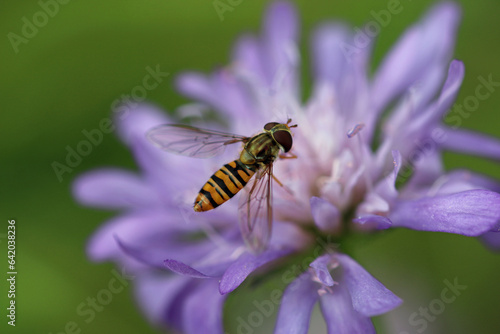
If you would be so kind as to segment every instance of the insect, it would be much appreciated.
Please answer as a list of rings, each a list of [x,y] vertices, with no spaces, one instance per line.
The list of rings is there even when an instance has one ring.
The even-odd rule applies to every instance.
[[[291,119],[285,123],[271,122],[264,125],[263,131],[251,137],[242,136],[184,125],[172,124],[159,126],[148,131],[147,135],[148,139],[165,151],[197,158],[210,158],[222,153],[227,145],[241,142],[243,146],[239,158],[226,164],[213,174],[198,193],[194,203],[194,211],[198,212],[211,210],[223,204],[235,195],[249,183],[245,189],[246,194],[240,198],[239,209],[239,222],[244,240],[254,251],[261,251],[266,248],[271,232],[273,218],[272,209],[272,178],[282,186],[281,182],[273,176],[273,164],[279,158],[297,158],[290,152],[293,142],[291,129],[298,125],[290,125]]]

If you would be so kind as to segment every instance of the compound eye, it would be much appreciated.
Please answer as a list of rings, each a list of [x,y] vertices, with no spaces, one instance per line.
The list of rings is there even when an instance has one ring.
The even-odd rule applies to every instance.
[[[264,127],[265,130],[269,131],[277,125],[281,123],[273,122],[269,122],[271,123],[267,123]]]
[[[291,136],[290,132],[283,130],[278,130],[280,131],[276,131],[272,134],[277,143],[279,143],[283,148],[285,152],[287,152],[291,149],[293,142],[292,136]]]

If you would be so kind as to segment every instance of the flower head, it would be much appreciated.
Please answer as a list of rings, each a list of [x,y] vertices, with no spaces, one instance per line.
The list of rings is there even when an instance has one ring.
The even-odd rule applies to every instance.
[[[122,209],[124,213],[106,224],[91,239],[87,251],[93,260],[113,260],[134,271],[138,277],[136,285],[138,302],[150,320],[189,333],[197,333],[201,325],[207,333],[223,333],[222,309],[227,294],[234,290],[254,271],[280,266],[283,258],[312,248],[317,240],[334,240],[340,247],[327,246],[297,277],[284,292],[275,333],[306,333],[312,308],[318,300],[330,333],[374,333],[370,317],[388,312],[402,301],[341,250],[343,242],[351,234],[397,227],[478,236],[495,246],[500,224],[500,184],[468,171],[445,172],[441,162],[442,151],[448,149],[500,159],[500,143],[495,139],[446,126],[442,120],[454,101],[464,76],[464,64],[451,58],[459,15],[457,5],[448,2],[436,5],[422,21],[409,29],[396,44],[371,78],[368,74],[371,45],[353,49],[355,36],[348,27],[338,24],[323,24],[312,36],[312,49],[314,84],[311,95],[304,104],[301,100],[299,76],[300,56],[297,46],[299,28],[294,8],[288,2],[275,2],[269,7],[261,37],[243,36],[236,45],[231,63],[207,76],[196,73],[185,73],[179,77],[178,86],[182,93],[218,111],[229,128],[216,123],[202,125],[248,136],[259,132],[265,123],[290,119],[299,125],[293,129],[295,159],[275,162],[274,173],[284,186],[274,186],[274,215],[273,232],[266,251],[256,254],[247,249],[237,227],[237,201],[231,200],[216,210],[194,214],[191,203],[199,188],[214,171],[237,156],[237,150],[229,150],[221,156],[202,163],[160,151],[147,140],[145,133],[156,126],[173,122],[155,108],[143,105],[118,122],[121,137],[130,147],[141,169],[141,174],[112,169],[91,172],[76,180],[74,194],[85,205]]]

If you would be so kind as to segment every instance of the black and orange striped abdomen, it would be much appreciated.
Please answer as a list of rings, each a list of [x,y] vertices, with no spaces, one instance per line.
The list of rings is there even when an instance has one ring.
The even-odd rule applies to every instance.
[[[227,164],[226,164],[216,172],[210,178],[200,191],[194,203],[194,211],[198,212],[211,210],[222,204],[231,198],[243,188],[255,173],[255,169],[245,165],[239,160],[235,160]]]

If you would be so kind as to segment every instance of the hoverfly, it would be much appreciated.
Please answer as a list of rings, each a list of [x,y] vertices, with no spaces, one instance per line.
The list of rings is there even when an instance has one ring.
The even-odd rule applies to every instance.
[[[147,134],[148,139],[165,151],[196,158],[210,158],[222,153],[227,145],[238,143],[243,143],[243,148],[238,159],[226,164],[213,174],[198,193],[194,203],[194,211],[198,212],[211,210],[226,202],[250,182],[249,186],[245,188],[246,194],[240,198],[239,209],[239,224],[245,242],[255,251],[261,251],[265,248],[270,237],[273,217],[272,212],[272,178],[283,186],[273,175],[273,163],[279,158],[295,158],[296,156],[289,153],[293,143],[291,128],[298,125],[290,125],[291,119],[284,123],[272,122],[265,124],[262,132],[250,137],[243,136],[178,124],[162,125],[152,129]]]

